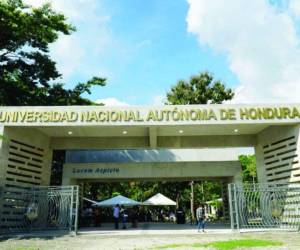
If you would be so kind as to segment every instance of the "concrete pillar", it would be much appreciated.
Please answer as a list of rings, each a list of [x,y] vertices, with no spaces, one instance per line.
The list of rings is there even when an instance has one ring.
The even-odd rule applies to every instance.
[[[227,221],[229,221],[230,217],[229,199],[228,190],[228,184],[233,183],[239,186],[240,184],[241,186],[243,182],[242,177],[242,169],[240,166],[239,171],[236,171],[234,176],[224,179],[222,185],[222,197],[224,205],[224,219]]]
[[[242,175],[241,171],[239,172],[237,172],[232,178],[232,183],[237,184],[235,185],[239,185],[242,184],[243,180],[242,179]]]
[[[257,173],[258,182],[261,183],[265,183],[267,182],[266,175],[266,171],[264,163],[263,146],[261,142],[259,142],[255,147],[255,155],[256,159]]]
[[[77,185],[77,180],[75,179],[71,179],[67,177],[64,177],[63,175],[62,182],[62,186],[75,185]]]
[[[300,125],[294,125],[290,126],[271,126],[265,129],[257,135],[257,143],[255,147],[257,166],[258,181],[261,183],[268,183],[286,185],[296,183],[300,183],[300,166],[299,162],[300,146],[299,135]]]

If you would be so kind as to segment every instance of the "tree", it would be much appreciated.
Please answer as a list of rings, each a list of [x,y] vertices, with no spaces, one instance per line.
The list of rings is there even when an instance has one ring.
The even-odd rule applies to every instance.
[[[253,183],[257,182],[257,177],[256,164],[256,160],[255,155],[240,155],[239,158],[242,168],[242,172],[243,182],[249,183]]]
[[[226,100],[230,100],[233,98],[234,94],[230,88],[226,89],[225,85],[221,81],[217,81],[213,80],[213,76],[208,72],[203,72],[196,76],[192,76],[189,82],[182,80],[178,81],[175,86],[174,85],[171,89],[167,94],[167,98],[168,104],[178,105],[185,104],[209,104],[207,103],[219,104]]]
[[[64,89],[63,84],[57,81],[61,76],[56,67],[56,63],[50,58],[49,51],[49,45],[58,39],[59,34],[69,35],[76,29],[72,25],[68,24],[65,16],[52,10],[50,5],[46,4],[39,8],[34,8],[25,4],[20,0],[0,0],[0,105],[67,105],[84,105],[93,104],[93,102],[80,96],[84,93],[90,94],[91,87],[95,85],[105,86],[105,78],[94,77],[86,83],[79,83],[72,89]]]
[[[56,67],[56,63],[50,58],[49,51],[49,45],[57,40],[60,35],[69,35],[76,30],[72,25],[68,24],[65,16],[52,10],[50,5],[46,4],[39,8],[34,8],[25,4],[20,0],[0,0],[0,105],[10,106],[43,105],[88,105],[95,104],[90,100],[81,96],[85,93],[90,94],[92,86],[105,86],[105,78],[93,77],[88,81],[84,83],[79,83],[72,89],[65,89],[63,83],[59,82],[61,76]],[[54,151],[51,181],[52,186],[61,184],[62,166],[64,162],[64,151]]]
[[[213,79],[213,75],[208,72],[203,72],[199,74],[190,78],[189,83],[183,80],[179,80],[171,89],[167,94],[167,104],[177,105],[192,104],[220,104],[224,101],[233,99],[234,94],[230,88],[227,89],[221,81],[217,81]],[[203,202],[214,199],[220,197],[221,193],[220,184],[216,182],[207,181],[198,183],[194,186],[195,194],[195,202]],[[185,195],[180,199],[186,200],[190,194],[186,195],[189,190],[183,188],[182,183],[175,183],[171,184],[175,190],[178,185],[180,185],[180,188],[185,190]]]

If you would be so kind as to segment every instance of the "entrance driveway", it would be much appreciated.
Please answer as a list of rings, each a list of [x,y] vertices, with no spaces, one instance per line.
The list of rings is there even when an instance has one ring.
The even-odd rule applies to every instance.
[[[193,234],[197,233],[197,225],[169,223],[165,222],[164,223],[158,222],[145,222],[138,224],[138,228],[132,228],[131,224],[127,223],[127,229],[121,229],[115,230],[113,223],[102,223],[101,227],[93,228],[83,228],[79,229],[78,234],[80,235],[97,234],[101,235],[105,234],[112,235],[138,235],[149,234],[153,235],[184,234]],[[231,233],[230,225],[223,223],[207,223],[206,229],[206,233]],[[121,223],[119,226],[121,227]]]

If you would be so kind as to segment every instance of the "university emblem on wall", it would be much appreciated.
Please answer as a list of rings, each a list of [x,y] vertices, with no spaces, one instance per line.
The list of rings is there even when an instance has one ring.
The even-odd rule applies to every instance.
[[[38,207],[37,203],[31,202],[33,203],[30,203],[26,209],[26,217],[29,221],[33,221],[33,220],[37,219],[38,215]]]

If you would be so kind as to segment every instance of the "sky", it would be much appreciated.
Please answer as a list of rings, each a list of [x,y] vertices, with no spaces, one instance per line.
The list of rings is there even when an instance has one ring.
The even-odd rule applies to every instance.
[[[159,105],[164,103],[166,94],[178,80],[187,80],[192,76],[204,71],[210,71],[216,80],[220,80],[235,91],[236,95],[230,103],[250,103],[299,102],[300,90],[300,0],[142,0],[51,0],[52,7],[59,12],[63,12],[77,29],[71,36],[61,36],[50,48],[51,57],[57,62],[57,66],[62,75],[61,81],[66,83],[66,88],[70,88],[79,82],[85,82],[93,76],[107,77],[107,85],[103,87],[93,87],[91,95],[86,96],[92,100],[110,105]],[[38,6],[48,1],[42,0],[26,0],[27,3]]]

